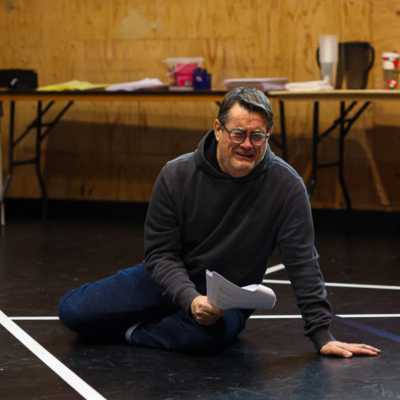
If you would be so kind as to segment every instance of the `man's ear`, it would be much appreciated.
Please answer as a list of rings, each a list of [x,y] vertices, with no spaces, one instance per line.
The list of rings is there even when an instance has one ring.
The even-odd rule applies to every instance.
[[[217,142],[219,142],[221,135],[221,124],[219,120],[215,118],[213,126],[214,130],[214,134]]]

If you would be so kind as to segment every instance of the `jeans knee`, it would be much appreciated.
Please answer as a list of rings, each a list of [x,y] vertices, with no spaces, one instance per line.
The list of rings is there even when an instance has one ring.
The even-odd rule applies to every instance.
[[[71,290],[64,295],[60,300],[58,307],[58,313],[60,321],[69,328],[75,331],[79,325],[79,321],[81,320],[81,316],[77,307],[75,307],[72,301],[71,296],[74,290]]]

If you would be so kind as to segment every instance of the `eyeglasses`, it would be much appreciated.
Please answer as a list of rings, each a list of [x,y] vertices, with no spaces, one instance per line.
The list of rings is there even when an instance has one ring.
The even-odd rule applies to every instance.
[[[221,129],[225,130],[229,135],[232,142],[236,144],[241,144],[247,139],[247,134],[245,130],[240,128],[236,128],[228,129],[225,125],[221,124]],[[270,136],[270,132],[258,131],[254,131],[249,133],[249,137],[251,142],[254,146],[259,146],[263,145]]]

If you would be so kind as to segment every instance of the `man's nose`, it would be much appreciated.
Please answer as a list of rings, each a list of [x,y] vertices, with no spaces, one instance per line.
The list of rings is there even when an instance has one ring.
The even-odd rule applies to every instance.
[[[247,149],[253,148],[253,145],[250,138],[250,135],[246,135],[246,136],[245,140],[241,143],[241,146]]]

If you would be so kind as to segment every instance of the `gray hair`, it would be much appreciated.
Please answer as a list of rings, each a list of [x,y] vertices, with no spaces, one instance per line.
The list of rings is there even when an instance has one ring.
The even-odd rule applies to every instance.
[[[259,113],[264,119],[268,128],[272,128],[273,124],[273,113],[270,101],[264,93],[258,89],[247,87],[237,87],[228,92],[225,96],[219,108],[218,119],[223,126],[227,122],[229,111],[236,104],[238,104],[249,111]]]

